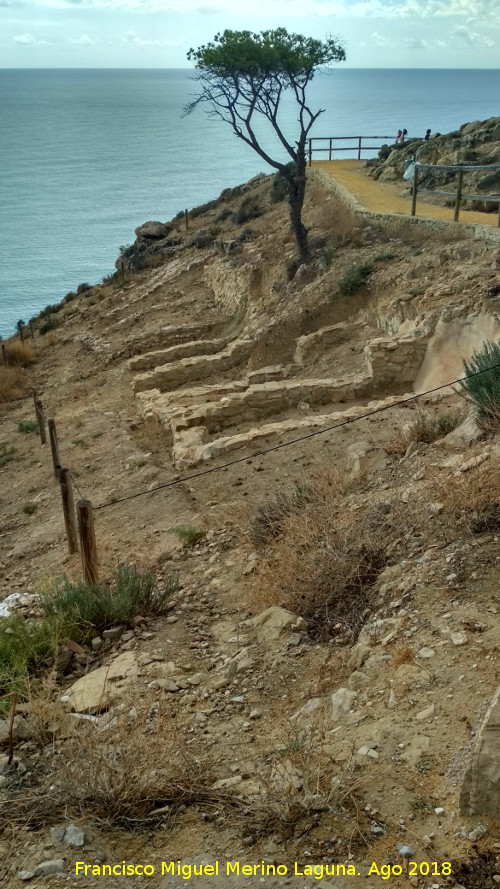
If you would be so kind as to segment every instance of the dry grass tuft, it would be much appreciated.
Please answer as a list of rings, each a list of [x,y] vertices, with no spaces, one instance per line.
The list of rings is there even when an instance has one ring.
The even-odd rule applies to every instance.
[[[469,533],[478,534],[500,530],[500,469],[498,461],[490,461],[482,465],[476,470],[472,470],[467,473],[449,477],[442,483],[439,498],[443,503],[447,512],[451,514],[454,523],[463,526]]]
[[[131,719],[128,715],[107,714],[91,721],[77,720],[56,710],[50,720],[47,705],[31,706],[39,743],[52,742],[55,754],[48,774],[33,774],[28,787],[14,777],[3,792],[0,804],[0,830],[8,824],[24,825],[34,829],[59,821],[64,816],[89,818],[103,829],[118,828],[139,831],[148,831],[161,825],[171,826],[180,808],[193,805],[206,806],[238,807],[243,804],[232,793],[212,787],[217,778],[213,764],[206,755],[199,757],[192,747],[187,747],[185,737],[173,727],[171,717],[163,713],[157,702],[145,706],[140,715]],[[68,732],[68,721],[72,722]]]
[[[30,345],[19,340],[15,339],[10,341],[6,344],[6,351],[8,363],[9,366],[26,367],[33,364],[36,360],[36,354],[34,348]]]
[[[27,394],[29,388],[28,381],[21,367],[6,367],[0,364],[0,402],[7,402],[14,399],[20,398]]]
[[[386,542],[383,517],[374,525],[369,509],[353,510],[346,502],[344,475],[328,475],[309,489],[307,499],[300,508],[283,517],[280,526],[280,535],[267,550],[258,579],[258,595],[264,598],[267,605],[278,604],[306,618],[313,634],[342,636],[347,640],[357,634],[363,622],[363,615],[371,600],[371,587],[385,564],[384,546]]]
[[[404,453],[412,442],[430,444],[449,434],[463,421],[465,414],[462,410],[434,416],[430,412],[417,410],[415,420],[405,425],[388,449],[394,453]]]
[[[391,659],[390,664],[395,667],[400,666],[404,664],[413,662],[414,658],[414,653],[411,648],[405,647],[398,647],[394,652]]]

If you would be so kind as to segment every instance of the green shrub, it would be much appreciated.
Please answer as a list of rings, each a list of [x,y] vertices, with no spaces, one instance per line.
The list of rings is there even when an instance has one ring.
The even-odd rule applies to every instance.
[[[37,504],[33,502],[29,502],[25,504],[24,503],[22,510],[24,514],[32,516],[38,509],[38,504]]]
[[[458,383],[465,394],[465,398],[471,405],[478,424],[487,430],[498,427],[500,423],[500,342],[494,343],[487,340],[479,351],[474,352],[470,362],[464,361],[465,378]]]
[[[232,216],[232,212],[230,208],[228,207],[224,207],[219,213],[216,217],[215,220],[216,223],[221,223],[225,221],[227,219]]]
[[[8,463],[16,459],[15,456],[16,448],[11,447],[5,442],[0,442],[0,469]]]
[[[119,248],[120,256],[127,258],[131,257],[134,254],[136,247],[135,243],[130,245],[121,245]]]
[[[255,197],[247,196],[242,202],[240,206],[233,214],[233,222],[238,225],[242,224],[261,215],[261,209],[258,202]]]
[[[319,261],[321,268],[324,270],[330,267],[332,263],[335,253],[334,248],[330,245],[326,245],[322,250],[320,254]]]
[[[195,218],[208,212],[214,209],[217,205],[217,200],[212,200],[200,205],[195,207],[190,210],[189,214],[191,218]]]
[[[62,639],[67,637],[65,623],[59,616],[50,622],[44,621],[25,620],[19,616],[13,616],[0,620],[0,698],[15,692],[22,697],[26,692],[28,677],[51,665],[56,647]]]
[[[358,291],[373,271],[373,265],[369,263],[353,264],[344,274],[340,280],[338,285],[339,291],[342,295],[349,295]]]
[[[49,315],[46,320],[40,325],[39,332],[40,335],[44,335],[49,332],[57,328],[59,324],[58,320]]]
[[[205,532],[194,528],[191,526],[177,526],[170,528],[170,532],[176,534],[179,539],[187,549],[188,548],[192,547],[205,536]]]
[[[29,433],[34,432],[38,427],[38,422],[31,420],[29,421],[20,421],[17,428],[19,433]]]
[[[270,194],[270,199],[271,203],[276,203],[284,201],[288,195],[288,188],[287,181],[279,171],[273,178]]]
[[[380,149],[379,152],[379,156],[378,154],[379,159],[383,161],[387,159],[392,151],[392,147],[387,144],[383,144]]]
[[[292,492],[278,492],[276,498],[268,501],[259,508],[256,515],[250,522],[250,537],[253,543],[259,546],[265,546],[273,539],[280,535],[284,521],[291,513],[299,510],[310,501],[311,491],[297,484]]]
[[[405,437],[408,443],[412,441],[427,443],[431,443],[443,437],[453,431],[463,421],[463,415],[459,412],[451,414],[444,414],[434,417],[427,413],[423,412],[418,414],[417,419],[409,426]]]
[[[388,252],[383,252],[375,256],[375,262],[389,262],[395,259],[396,255],[390,251],[386,251]]]
[[[76,641],[86,641],[98,632],[117,623],[128,623],[139,614],[162,614],[167,610],[169,599],[178,588],[178,577],[172,574],[160,586],[151,572],[139,572],[135,565],[120,565],[116,568],[113,584],[108,586],[88,583],[85,579],[73,584],[65,577],[62,587],[56,591],[42,597],[42,606],[47,619],[51,620],[61,615],[73,628],[72,638],[79,637]]]

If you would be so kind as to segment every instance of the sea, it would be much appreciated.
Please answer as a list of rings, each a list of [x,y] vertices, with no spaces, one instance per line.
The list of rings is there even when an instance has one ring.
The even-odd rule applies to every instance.
[[[261,172],[273,172],[261,158],[233,134],[229,126],[199,105],[190,115],[183,112],[198,90],[192,70],[122,69],[34,70],[0,69],[0,336],[10,336],[19,320],[27,321],[47,305],[58,302],[82,282],[94,284],[113,271],[119,248],[135,241],[134,228],[149,220],[167,221],[179,212],[215,198],[225,188],[236,185]],[[345,69],[340,66],[315,77],[309,88],[310,107],[325,110],[313,127],[312,136],[379,136],[394,142],[398,129],[406,128],[409,136],[423,136],[427,128],[443,133],[458,129],[463,123],[499,115],[500,70]],[[281,122],[292,142],[296,131],[297,109],[291,96],[284,98]],[[262,126],[257,131],[264,147],[280,160],[286,155]],[[340,156],[354,156],[347,150]]]

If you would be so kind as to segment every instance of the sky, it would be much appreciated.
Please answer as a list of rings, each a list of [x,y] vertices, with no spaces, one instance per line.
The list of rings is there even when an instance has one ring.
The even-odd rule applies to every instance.
[[[211,40],[217,32],[226,29],[259,31],[280,27],[317,38],[337,37],[346,50],[347,60],[343,65],[352,68],[500,68],[500,0],[212,0],[54,0],[0,0],[0,68],[190,68],[186,56],[187,51]]]

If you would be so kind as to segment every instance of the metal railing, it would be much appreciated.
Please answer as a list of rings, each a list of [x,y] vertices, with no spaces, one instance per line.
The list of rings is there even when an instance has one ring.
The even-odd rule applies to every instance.
[[[459,221],[460,205],[462,200],[478,200],[486,202],[499,202],[498,224],[500,228],[500,194],[471,194],[463,192],[463,178],[465,173],[484,171],[490,172],[500,170],[500,165],[428,165],[415,162],[413,172],[411,215],[416,216],[416,209],[417,193],[435,196],[455,198],[454,213],[454,221]],[[458,173],[457,190],[452,192],[439,191],[419,187],[418,178],[421,170],[427,170],[431,171],[442,170]]]
[[[379,151],[383,144],[396,144],[394,136],[344,136],[342,137],[311,137],[308,141],[308,155],[309,165],[310,167],[313,159],[313,154],[322,153],[326,153],[328,160],[332,161],[332,154],[336,152],[353,151],[357,153],[357,159],[361,159],[361,151],[374,150]],[[337,147],[334,143],[347,141],[354,143],[350,145],[344,145]],[[380,144],[375,145],[369,144],[365,144],[366,140],[370,141],[377,140]],[[316,147],[316,143],[327,143],[323,145]]]

